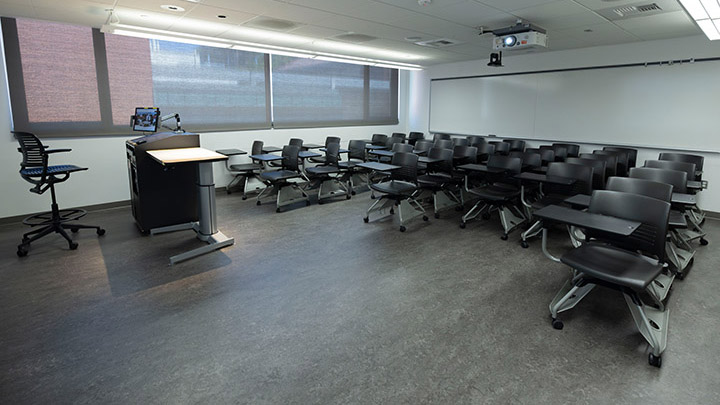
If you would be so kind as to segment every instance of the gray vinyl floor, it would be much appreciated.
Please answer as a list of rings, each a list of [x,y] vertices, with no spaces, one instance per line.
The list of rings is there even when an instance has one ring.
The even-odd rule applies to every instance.
[[[694,266],[684,281],[677,281],[669,299],[670,319],[668,343],[661,370],[647,365],[647,345],[637,331],[621,294],[598,288],[576,308],[564,314],[565,328],[561,331],[552,329],[547,306],[568,275],[568,269],[545,258],[536,239],[527,250],[519,247],[516,233],[503,242],[498,217],[472,222],[460,230],[460,213],[451,210],[428,222],[416,219],[404,234],[388,219],[364,224],[361,217],[371,202],[367,191],[348,200],[297,207],[278,214],[271,205],[256,206],[254,200],[241,201],[239,194],[218,194],[219,229],[236,240],[235,246],[170,267],[167,257],[201,245],[190,231],[141,237],[127,207],[89,213],[84,222],[104,225],[108,234],[98,238],[93,231],[74,235],[81,246],[72,252],[57,234],[34,244],[28,257],[20,259],[14,253],[24,228],[20,224],[0,226],[0,403],[163,403],[333,404],[338,403],[591,403],[720,404],[720,271],[720,223],[707,220],[709,246],[699,247]],[[553,231],[551,249],[558,254],[569,247],[565,233]]]

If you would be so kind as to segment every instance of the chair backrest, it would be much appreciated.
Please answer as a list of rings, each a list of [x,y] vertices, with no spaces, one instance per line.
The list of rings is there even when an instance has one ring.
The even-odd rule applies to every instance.
[[[603,150],[614,151],[621,151],[627,153],[628,166],[628,170],[633,167],[636,167],[637,157],[637,153],[638,153],[636,149],[629,148],[615,147],[603,147]]]
[[[453,137],[452,140],[454,146],[468,146],[469,144],[469,142],[467,138],[465,138]]]
[[[45,165],[44,154],[45,148],[39,139],[32,133],[16,131],[18,132],[12,132],[19,143],[21,152],[23,156],[23,160],[21,164],[21,169],[34,168],[41,168]]]
[[[436,147],[448,149],[452,150],[454,147],[453,141],[449,139],[439,139],[434,141],[433,146],[434,147]]]
[[[522,160],[521,158],[497,155],[493,155],[488,158],[487,166],[489,167],[502,169],[506,170],[506,173],[510,175],[518,174],[521,172],[522,164]]]
[[[495,149],[495,145],[491,143],[485,143],[479,144],[477,147],[476,145],[478,158],[479,161],[483,161],[487,160],[489,156],[494,155]]]
[[[485,138],[480,136],[473,135],[465,137],[468,139],[468,145],[471,146],[477,146],[486,142]]]
[[[640,222],[640,227],[627,237],[594,231],[590,229],[586,229],[587,236],[609,242],[613,245],[631,251],[639,251],[645,254],[656,257],[662,261],[665,256],[665,247],[669,216],[671,204],[667,202],[643,195],[624,192],[604,190],[599,190],[593,192],[588,212],[612,216]]]
[[[492,141],[488,143],[495,145],[495,149],[494,154],[497,155],[506,155],[509,153],[510,149],[510,144],[505,142],[499,141]]]
[[[704,157],[699,155],[695,155],[678,153],[660,153],[659,160],[677,161],[689,163],[694,163],[697,170],[702,171],[704,163]]]
[[[401,143],[397,142],[392,145],[392,149],[390,149],[394,152],[406,152],[410,153],[414,151],[413,145]]]
[[[639,178],[621,177],[612,177],[608,179],[606,190],[625,192],[643,195],[664,201],[671,202],[673,186],[669,184]]]
[[[477,148],[475,147],[464,145],[459,145],[454,147],[452,154],[456,165],[468,164],[477,162]]]
[[[448,149],[440,148],[431,148],[428,152],[428,157],[435,159],[441,159],[441,162],[434,163],[430,166],[433,172],[451,173],[453,168],[453,151]]]
[[[602,160],[606,162],[606,166],[605,179],[617,175],[617,156],[613,155],[605,154],[581,153],[579,157],[586,159],[591,159]]]
[[[506,140],[503,140],[503,142],[509,143],[509,150],[512,151],[524,151],[526,142],[524,140],[514,139],[510,139]]]
[[[576,144],[564,143],[553,143],[552,146],[555,147],[564,147],[566,150],[566,157],[578,157],[579,155],[580,145]]]
[[[255,140],[252,145],[251,152],[252,155],[258,155],[263,153],[264,141],[256,140]]]
[[[673,192],[680,193],[686,193],[687,173],[683,171],[672,170],[656,168],[640,167],[630,169],[629,177],[635,178],[639,178],[669,184],[673,186]]]
[[[388,136],[384,134],[380,134],[376,133],[377,134],[373,134],[371,140],[371,144],[376,145],[383,146],[387,143]]]
[[[282,163],[282,167],[286,170],[295,171],[299,171],[299,160],[298,155],[300,150],[300,146],[291,144],[283,146],[282,155],[283,158]]]
[[[555,161],[555,151],[550,147],[541,147],[540,146],[539,151],[541,158],[542,164],[546,166],[550,163]]]
[[[523,165],[533,168],[537,168],[542,166],[542,159],[540,153],[529,151],[531,152],[521,152],[522,161]],[[518,152],[520,151],[515,151]]]
[[[584,165],[593,168],[593,190],[605,189],[606,160],[592,159],[573,157],[568,157],[565,162],[568,163]]]
[[[332,136],[328,136],[327,138],[326,136],[325,144],[326,148],[329,144],[334,143],[338,143],[338,145],[341,141],[341,139],[340,137]]]
[[[395,143],[403,143],[403,139],[398,137],[392,137],[392,136],[387,138],[385,145],[386,148],[391,149]]]
[[[418,157],[415,153],[398,152],[393,155],[391,164],[399,166],[401,168],[391,171],[391,179],[411,182],[416,183],[417,179],[417,169]]]
[[[585,194],[589,195],[592,193],[593,177],[593,168],[588,166],[562,162],[553,162],[548,165],[547,175],[577,180],[571,185],[562,185],[550,183],[544,185],[543,189],[545,193],[554,194],[558,194],[570,196],[577,194]]]
[[[450,134],[436,133],[434,134],[433,135],[433,142],[437,141],[438,140],[450,140],[451,138]]]
[[[687,173],[687,179],[694,179],[695,177],[696,167],[694,163],[689,163],[678,161],[656,160],[645,160],[645,167],[659,168],[663,169],[683,171]]]
[[[303,142],[303,140],[299,138],[291,138],[288,144],[291,145],[300,146],[298,147],[302,148]]]
[[[413,144],[411,145],[416,145],[417,141],[425,139],[424,138],[424,133],[422,132],[413,131],[408,133],[408,143]]]
[[[366,142],[362,140],[350,140],[348,146],[348,159],[365,160],[365,156],[366,151],[365,150]]]
[[[551,147],[555,154],[555,161],[565,161],[568,155],[568,152],[567,147],[557,144],[553,144]]]
[[[616,156],[616,175],[619,176],[626,177],[629,169],[628,164],[628,156],[627,152],[623,151],[600,150],[596,150],[592,153],[600,155],[612,155]]]
[[[340,145],[338,141],[337,143],[330,143],[326,145],[325,150],[325,165],[338,167]]]
[[[419,140],[415,143],[414,148],[415,152],[426,152],[433,148],[433,142],[429,140]]]
[[[395,132],[391,134],[391,137],[399,138],[403,141],[401,142],[405,142],[406,138],[406,134],[404,133]]]

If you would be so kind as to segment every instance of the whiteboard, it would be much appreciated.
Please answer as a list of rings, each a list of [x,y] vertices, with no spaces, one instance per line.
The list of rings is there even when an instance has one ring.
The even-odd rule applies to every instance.
[[[544,73],[432,80],[430,92],[430,131],[455,134],[495,134],[501,137],[592,143],[720,152],[720,61],[704,61],[700,62],[657,66],[639,66],[585,70],[572,70]]]

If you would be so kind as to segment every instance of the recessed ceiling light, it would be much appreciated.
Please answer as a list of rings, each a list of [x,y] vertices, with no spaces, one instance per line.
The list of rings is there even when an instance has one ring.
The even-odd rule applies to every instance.
[[[228,17],[225,15],[217,15],[217,18],[221,19],[225,19]]]
[[[176,12],[182,12],[186,10],[182,7],[174,5],[161,5],[160,7],[165,10]]]
[[[593,30],[591,29],[585,29],[584,32],[589,33],[593,32]]]

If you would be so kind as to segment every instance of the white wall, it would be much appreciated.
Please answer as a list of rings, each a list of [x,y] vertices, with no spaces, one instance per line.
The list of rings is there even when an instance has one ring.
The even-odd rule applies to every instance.
[[[425,132],[429,131],[430,87],[430,80],[434,78],[444,78],[577,67],[609,65],[627,63],[664,61],[695,58],[720,57],[720,41],[710,42],[703,35],[665,40],[653,41],[552,52],[535,53],[513,56],[510,51],[503,54],[503,68],[492,68],[487,66],[488,55],[479,55],[482,59],[472,61],[434,66],[422,72],[412,72],[410,77],[408,130],[417,130]],[[693,153],[705,156],[704,178],[710,181],[710,188],[699,194],[699,205],[707,210],[720,212],[720,154],[698,151]],[[657,159],[660,149],[638,147],[638,161],[640,165],[647,159]],[[605,140],[598,138],[595,144],[581,143],[581,152],[591,151],[604,145]],[[716,98],[718,105],[717,111],[720,112],[720,98]],[[694,123],[688,121],[687,125],[690,129]],[[632,139],[627,139],[626,144],[633,144]],[[564,134],[561,138],[568,138],[572,135]],[[532,141],[532,147],[539,143]],[[685,134],[675,134],[681,138]]]
[[[71,164],[88,167],[88,171],[74,173],[70,179],[56,188],[58,201],[61,208],[77,207],[128,200],[130,196],[125,149],[125,141],[139,135],[129,133],[127,137],[44,138],[44,143],[52,148],[71,148],[73,152],[53,155],[51,164]],[[255,139],[263,140],[266,145],[283,146],[292,137],[302,138],[307,143],[323,143],[327,135],[340,136],[345,145],[350,139],[368,139],[374,133],[406,132],[408,89],[408,74],[401,71],[399,77],[399,124],[391,126],[372,126],[246,131],[201,134],[200,139],[201,146],[210,149],[236,148],[250,151],[252,143]],[[18,175],[21,156],[17,151],[18,145],[11,132],[11,123],[5,72],[0,68],[0,168],[0,189],[2,193],[0,208],[0,218],[22,215],[50,210],[50,192],[40,195],[29,193],[31,186]],[[216,187],[224,186],[231,178],[223,163],[216,163],[214,169]],[[188,125],[187,130],[191,131],[192,127]]]

